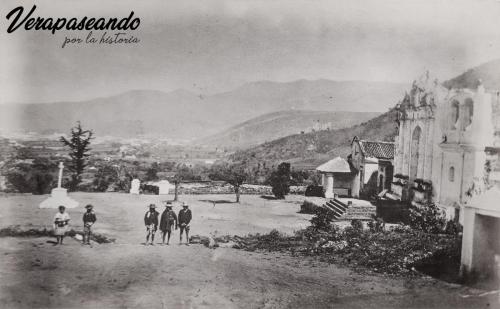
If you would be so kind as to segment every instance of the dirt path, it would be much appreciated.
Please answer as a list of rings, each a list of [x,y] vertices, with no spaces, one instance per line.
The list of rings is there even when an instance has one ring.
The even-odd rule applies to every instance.
[[[387,278],[379,274],[361,275],[347,268],[279,253],[257,253],[225,248],[209,249],[201,245],[177,246],[178,232],[174,233],[172,246],[144,246],[144,228],[142,220],[147,205],[152,202],[160,203],[158,196],[132,196],[125,194],[101,194],[77,193],[72,196],[81,203],[81,207],[70,210],[72,229],[81,230],[80,219],[86,203],[94,203],[98,217],[95,231],[117,239],[115,243],[85,247],[75,240],[67,237],[65,246],[53,246],[48,238],[0,238],[0,308],[227,308],[495,308],[497,295],[464,298],[460,295],[479,293],[460,286],[454,287],[432,279],[401,279]],[[189,203],[194,215],[192,227],[194,235],[263,233],[275,228],[287,234],[307,225],[310,216],[298,214],[300,199],[292,196],[285,201],[269,201],[256,196],[244,196],[241,204],[228,203],[235,197],[231,195],[181,196]],[[19,225],[24,228],[48,228],[56,210],[37,208],[44,196],[19,195],[15,196],[0,196],[0,227]]]
[[[431,279],[410,280],[386,278],[379,275],[361,275],[348,269],[311,260],[273,253],[255,253],[223,248],[212,250],[199,245],[144,246],[137,244],[95,245],[91,248],[82,246],[75,240],[69,238],[64,246],[54,246],[45,238],[0,238],[0,308],[244,308],[493,308],[494,297],[461,298],[460,294],[469,293],[464,287],[453,287]]]

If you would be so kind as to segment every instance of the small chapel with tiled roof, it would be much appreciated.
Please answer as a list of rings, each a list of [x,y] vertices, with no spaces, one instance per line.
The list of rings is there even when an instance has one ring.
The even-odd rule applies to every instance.
[[[325,193],[325,197],[329,198],[335,195],[342,196],[359,198],[361,196],[370,197],[389,189],[391,185],[393,174],[393,164],[395,149],[394,143],[382,141],[372,141],[360,140],[356,135],[351,142],[351,154],[345,159],[337,157],[317,167],[316,170],[322,174],[322,183]]]

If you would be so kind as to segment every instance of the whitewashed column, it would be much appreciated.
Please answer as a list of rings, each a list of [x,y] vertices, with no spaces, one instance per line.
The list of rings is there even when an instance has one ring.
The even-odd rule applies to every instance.
[[[404,139],[405,139],[403,148],[404,156],[403,154],[402,174],[407,175],[409,175],[409,170],[410,154],[411,134],[411,121],[407,120],[405,124],[405,130]]]
[[[404,131],[404,122],[401,122],[399,127],[398,134],[396,142],[397,142],[395,152],[395,156],[396,156],[394,161],[395,163],[395,174],[403,173],[402,172],[403,161],[404,151],[404,137],[403,139]]]
[[[334,198],[334,193],[333,189],[334,185],[334,181],[333,174],[329,173],[327,175],[326,173],[325,190],[325,198]]]
[[[428,123],[427,124],[428,128],[428,132],[427,136],[426,145],[424,166],[424,170],[423,179],[427,180],[431,180],[433,160],[433,154],[434,132],[434,127],[435,123],[433,119],[428,119]]]
[[[461,267],[460,271],[462,276],[467,275],[472,269],[474,265],[473,257],[473,253],[475,226],[475,211],[470,208],[465,208],[463,214],[464,219],[463,226],[462,248],[461,253]]]
[[[427,125],[424,121],[424,123],[418,124],[421,128],[421,135],[419,140],[418,149],[418,155],[419,155],[418,159],[417,174],[416,178],[423,178],[423,171],[426,152],[425,154],[426,143],[427,139],[426,139],[428,128],[427,129]]]

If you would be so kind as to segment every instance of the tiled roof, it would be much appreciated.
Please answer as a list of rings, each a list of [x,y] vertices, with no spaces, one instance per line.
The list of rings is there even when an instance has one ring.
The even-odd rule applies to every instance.
[[[351,171],[349,164],[346,160],[340,157],[337,157],[323,164],[315,169],[321,172],[333,173],[337,172],[346,173],[350,173]]]
[[[395,148],[395,144],[392,142],[380,142],[368,141],[360,140],[359,142],[361,150],[365,157],[374,157],[380,159],[394,159]]]

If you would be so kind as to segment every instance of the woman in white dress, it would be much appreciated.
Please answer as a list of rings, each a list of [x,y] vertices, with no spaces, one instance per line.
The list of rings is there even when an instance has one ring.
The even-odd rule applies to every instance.
[[[65,207],[63,206],[59,206],[59,211],[54,217],[54,233],[57,239],[57,243],[62,245],[63,243],[63,239],[68,228],[68,224],[70,220],[70,218],[69,214],[65,211]]]

